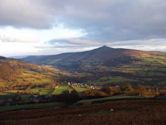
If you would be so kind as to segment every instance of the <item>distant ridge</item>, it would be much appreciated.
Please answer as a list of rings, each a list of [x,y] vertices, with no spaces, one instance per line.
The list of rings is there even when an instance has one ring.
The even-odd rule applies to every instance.
[[[117,49],[106,46],[103,46],[89,51],[79,52],[68,53],[64,53],[56,55],[40,56],[30,56],[22,59],[25,61],[37,64],[50,65],[68,70],[72,70],[76,71],[78,70],[82,70],[87,69],[83,67],[85,66],[94,67],[94,66],[101,65],[113,66],[121,64],[128,64],[138,57],[144,55],[149,55],[152,53],[148,52],[140,51],[138,50],[122,49],[117,48]]]
[[[0,55],[0,59],[7,59],[5,57],[1,56]]]

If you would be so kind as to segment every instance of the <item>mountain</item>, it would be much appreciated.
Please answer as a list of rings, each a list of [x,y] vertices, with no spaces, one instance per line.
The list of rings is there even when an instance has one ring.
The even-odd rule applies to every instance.
[[[24,62],[19,60],[9,58],[1,57],[0,58],[0,87],[1,91],[4,89],[12,89],[12,90],[19,87],[25,87],[25,88],[37,86],[50,86],[57,83],[59,81],[56,79],[60,72],[58,69],[53,68],[49,66],[41,66]]]
[[[122,49],[116,49],[110,48],[106,46],[105,46],[89,51],[73,53],[65,53],[57,55],[45,56],[30,56],[23,59],[25,61],[37,64],[50,65],[68,70],[78,71],[83,70],[87,70],[87,68],[92,68],[99,65],[107,65],[111,66],[118,65],[122,63],[127,63],[131,62],[133,56],[137,53],[139,54],[141,51],[128,50]]]
[[[22,59],[25,61],[37,64],[48,65],[49,65],[65,70],[72,72],[76,72],[82,74],[78,77],[77,75],[75,78],[69,78],[69,80],[77,80],[82,82],[89,81],[87,82],[93,81],[96,83],[116,83],[127,82],[147,84],[156,84],[165,85],[166,83],[166,53],[158,52],[151,52],[135,50],[117,48],[119,49],[111,48],[106,46],[102,46],[102,47],[92,50],[83,52],[67,53],[60,54],[56,55],[42,56],[30,56]]]

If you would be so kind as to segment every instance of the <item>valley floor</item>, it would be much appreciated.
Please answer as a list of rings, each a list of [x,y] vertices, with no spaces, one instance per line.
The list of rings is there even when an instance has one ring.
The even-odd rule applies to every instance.
[[[138,100],[120,100],[104,102],[93,103],[89,104],[85,104],[78,106],[69,106],[61,108],[54,107],[52,106],[48,108],[38,109],[23,110],[15,111],[1,112],[0,115],[0,125],[166,125],[166,100],[164,99],[140,99]]]

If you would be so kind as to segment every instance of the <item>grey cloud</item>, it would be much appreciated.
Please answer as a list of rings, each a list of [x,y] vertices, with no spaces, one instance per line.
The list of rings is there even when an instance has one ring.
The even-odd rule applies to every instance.
[[[0,1],[0,25],[9,25],[25,27],[42,28],[48,28],[57,23],[64,23],[67,27],[81,28],[86,30],[88,34],[86,37],[86,39],[97,41],[100,40],[105,43],[111,40],[114,41],[119,41],[136,40],[157,38],[166,38],[166,1],[164,0],[103,0],[46,0],[35,0],[37,1],[31,0],[7,0],[3,1]]]
[[[51,40],[46,43],[49,44],[52,46],[56,46],[61,47],[59,46],[64,47],[76,46],[78,45],[73,43],[69,40],[65,39],[61,39],[57,40]]]
[[[127,48],[141,50],[156,51],[162,51],[166,52],[166,39],[146,39],[142,40],[136,40],[122,41],[118,41],[109,43],[107,44],[113,47],[120,48]]]
[[[72,52],[87,50],[95,48],[102,46],[102,45],[101,41],[92,41],[87,39],[81,38],[73,38],[71,39],[54,39],[47,42],[45,42],[44,46],[37,46],[36,48],[41,50],[42,52],[44,51],[48,51],[49,53],[51,50],[54,55],[56,51],[56,53],[68,52]]]
[[[90,50],[101,46],[103,44],[100,42],[96,41],[92,41],[82,38],[76,38],[74,39],[59,39],[59,40],[57,39],[51,40],[47,42],[46,42],[44,46],[39,46],[35,47],[39,50],[39,55],[49,55],[62,53],[67,52],[76,52]]]
[[[69,39],[59,39],[51,40],[45,43],[48,45],[51,45],[52,47],[52,45],[56,47],[58,46],[67,47],[72,47],[70,46],[77,47],[87,47],[92,46],[90,47],[94,46],[98,46],[102,45],[101,41],[96,41],[92,40],[94,41],[88,39],[82,38],[73,38]]]
[[[23,27],[38,28],[47,28],[51,27],[52,22],[51,18],[52,16],[47,7],[43,5],[42,1],[40,0],[4,0],[0,0],[0,25],[3,26],[11,26],[25,28]]]
[[[50,49],[50,48],[54,50],[62,48],[60,49],[64,50],[62,49],[69,50],[65,52],[70,52],[78,50],[85,50],[89,48],[95,48],[100,47],[104,45],[105,45],[116,48],[125,48],[134,49],[143,50],[160,51],[165,51],[166,53],[166,39],[152,39],[136,40],[118,41],[109,41],[102,43],[104,42],[99,41],[83,39],[84,38],[80,39],[76,38],[78,39],[66,39],[52,40],[48,42],[47,41],[47,46],[41,47],[46,50]]]
[[[165,28],[166,22],[166,1],[162,0],[133,0],[135,1],[127,0],[93,0],[89,1],[85,0],[84,1],[72,0],[57,2],[50,1],[48,2],[53,8],[55,5],[59,5],[63,6],[59,14],[60,21],[64,22],[67,26],[82,28],[86,29],[89,34],[87,37],[88,39],[101,40],[107,41],[112,40],[117,41],[122,40],[126,41],[127,40],[144,39],[161,38],[165,38],[166,26]]]

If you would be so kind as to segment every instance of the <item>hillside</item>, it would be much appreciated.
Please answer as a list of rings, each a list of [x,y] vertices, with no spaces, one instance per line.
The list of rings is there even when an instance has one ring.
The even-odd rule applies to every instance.
[[[81,92],[88,89],[89,88],[81,87],[72,87],[65,84],[61,84],[60,79],[61,77],[70,76],[70,73],[54,68],[50,66],[43,66],[37,65],[14,59],[4,58],[6,57],[1,57],[0,60],[0,106],[8,105],[36,103],[43,102],[64,101],[68,101],[68,102],[72,101],[78,98],[77,92]],[[70,100],[70,96],[74,97],[74,99],[72,97]]]
[[[12,90],[20,87],[21,88],[25,88],[37,86],[43,86],[41,85],[47,86],[54,85],[52,84],[57,83],[57,77],[60,72],[58,69],[53,68],[49,66],[41,66],[33,64],[28,63],[21,61],[13,59],[9,59],[4,57],[0,57],[0,86],[1,92],[4,88],[4,90],[8,89],[8,90],[12,89]]]
[[[56,55],[42,56],[30,56],[23,59],[25,61],[37,64],[47,65],[51,65],[65,70],[73,72],[77,72],[78,74],[74,77],[65,78],[65,80],[73,81],[86,82],[93,81],[96,83],[103,83],[107,84],[112,83],[119,83],[123,82],[138,83],[146,84],[161,85],[165,85],[166,83],[166,53],[158,52],[151,52],[135,50],[125,49],[118,49],[112,48],[105,46],[92,50],[83,52],[67,53],[60,54]]]

